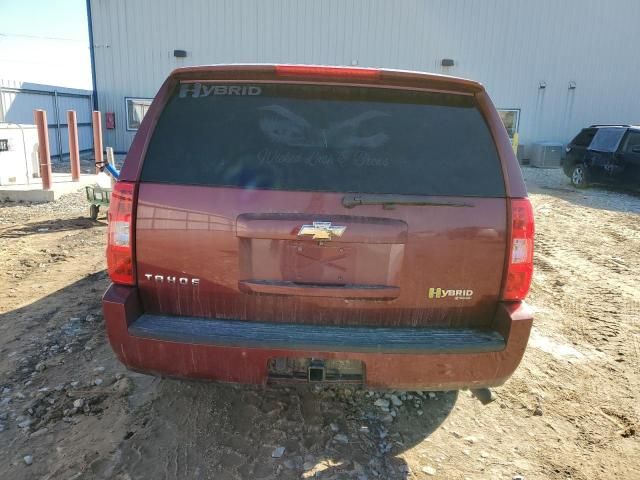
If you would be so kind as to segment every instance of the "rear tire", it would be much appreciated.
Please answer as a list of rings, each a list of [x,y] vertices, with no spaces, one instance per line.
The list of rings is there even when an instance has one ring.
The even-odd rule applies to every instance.
[[[573,169],[574,165],[573,162],[569,163],[569,159],[565,158],[562,162],[562,168],[565,175],[570,179],[571,179]]]
[[[585,164],[577,164],[573,168],[570,177],[572,185],[578,188],[588,188],[588,170]]]
[[[97,205],[92,204],[90,207],[90,217],[93,221],[97,220],[98,215],[99,211],[99,206]]]

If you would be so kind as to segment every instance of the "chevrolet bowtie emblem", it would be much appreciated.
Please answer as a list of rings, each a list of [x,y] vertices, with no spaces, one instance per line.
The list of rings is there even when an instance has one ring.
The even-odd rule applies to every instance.
[[[312,240],[330,240],[334,237],[341,237],[346,230],[346,226],[333,226],[331,222],[313,222],[313,225],[303,225],[298,232],[298,236],[312,235]]]

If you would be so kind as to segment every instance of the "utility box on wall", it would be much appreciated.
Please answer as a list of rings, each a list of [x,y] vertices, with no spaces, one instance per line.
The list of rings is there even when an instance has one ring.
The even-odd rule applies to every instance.
[[[560,168],[563,148],[561,143],[543,142],[541,143],[535,143],[531,146],[530,165],[541,168]]]
[[[38,150],[38,140],[37,131],[35,125],[29,125],[10,123],[0,123],[0,185],[6,185],[29,184],[34,177],[39,177]]]
[[[105,115],[105,128],[108,129],[114,129],[116,128],[115,117],[115,113],[113,112],[106,112]]]

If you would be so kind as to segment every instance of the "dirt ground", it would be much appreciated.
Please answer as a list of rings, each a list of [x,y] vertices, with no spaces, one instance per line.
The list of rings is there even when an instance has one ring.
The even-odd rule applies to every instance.
[[[109,283],[104,270],[105,218],[92,223],[80,192],[48,205],[0,204],[0,479],[259,479],[278,478],[393,479],[397,478],[498,479],[640,479],[640,279],[640,197],[597,188],[576,192],[558,170],[524,169],[536,213],[536,272],[529,301],[536,309],[535,327],[523,362],[511,380],[494,391],[498,399],[485,406],[468,391],[431,393],[397,392],[394,398],[365,391],[342,388],[304,389],[238,387],[149,377],[126,371],[115,359],[105,339],[100,297]]]

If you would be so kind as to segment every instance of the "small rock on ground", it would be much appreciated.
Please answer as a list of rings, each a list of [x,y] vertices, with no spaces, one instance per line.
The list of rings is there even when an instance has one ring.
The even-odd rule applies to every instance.
[[[422,472],[430,476],[435,476],[437,472],[436,469],[430,466],[423,466],[421,469]]]
[[[271,454],[272,458],[281,458],[283,455],[285,451],[285,447],[279,446],[281,447],[276,447]]]
[[[338,442],[343,443],[345,444],[349,442],[347,435],[341,433],[334,436],[334,440]]]
[[[382,408],[389,408],[390,404],[389,400],[384,399],[380,398],[374,402],[374,405],[379,407]]]

